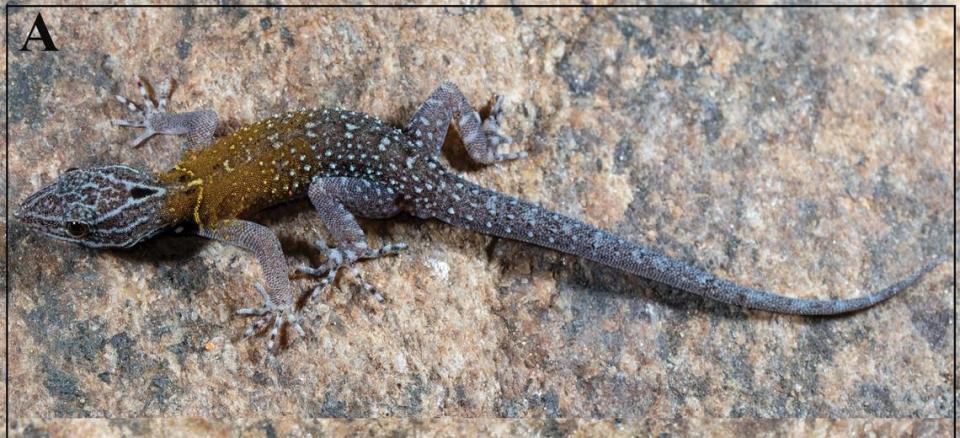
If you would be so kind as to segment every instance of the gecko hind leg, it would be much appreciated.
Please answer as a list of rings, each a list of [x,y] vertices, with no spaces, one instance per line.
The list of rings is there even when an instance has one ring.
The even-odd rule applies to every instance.
[[[450,123],[455,121],[462,140],[466,147],[468,155],[478,163],[488,164],[527,157],[526,151],[508,153],[499,151],[499,146],[512,143],[512,138],[502,133],[500,127],[503,109],[501,96],[494,96],[490,113],[484,121],[455,84],[445,81],[433,91],[430,96],[419,108],[407,124],[405,131],[415,137],[435,154],[439,154],[446,133]]]
[[[358,261],[396,254],[407,248],[407,244],[400,242],[386,244],[378,248],[372,248],[367,244],[365,235],[351,212],[370,218],[384,218],[393,216],[400,212],[396,194],[386,187],[360,178],[337,177],[315,178],[308,189],[308,196],[326,227],[338,245],[330,248],[321,238],[315,242],[316,247],[326,256],[326,261],[318,267],[300,266],[298,271],[311,275],[323,277],[311,294],[311,299],[315,299],[325,288],[333,282],[340,268],[351,266]],[[358,271],[354,271],[363,288],[369,292],[375,289],[363,280]],[[380,294],[374,293],[375,299]]]
[[[156,94],[157,104],[155,105],[147,88],[149,84],[142,78],[138,78],[138,90],[143,102],[142,108],[123,96],[117,95],[116,99],[134,114],[132,119],[118,119],[112,120],[112,125],[144,129],[142,133],[129,143],[136,148],[155,135],[185,135],[186,147],[192,149],[205,146],[211,143],[219,122],[216,112],[206,109],[190,112],[179,113],[167,112],[166,108],[171,90],[171,83],[169,79],[165,80]]]

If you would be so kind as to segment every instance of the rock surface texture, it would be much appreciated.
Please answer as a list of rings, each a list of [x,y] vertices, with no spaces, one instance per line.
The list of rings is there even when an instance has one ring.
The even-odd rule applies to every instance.
[[[116,419],[91,419],[64,419],[15,421],[11,426],[12,436],[66,438],[78,436],[151,436],[162,433],[166,436],[202,436],[250,438],[272,437],[373,436],[400,436],[437,437],[460,436],[510,437],[525,436],[624,437],[655,436],[659,437],[690,436],[948,436],[949,422],[933,419],[785,419],[715,419],[711,418],[599,420],[575,419],[454,419],[417,420],[392,418],[384,419],[295,419],[287,418],[270,420],[246,419],[219,420],[195,418]]]
[[[496,92],[506,96],[506,129],[530,158],[480,169],[466,162],[458,141],[448,141],[444,158],[469,179],[602,227],[736,281],[800,298],[855,297],[895,282],[931,258],[952,254],[952,18],[950,9],[562,9],[297,10],[278,8],[182,9],[98,9],[42,10],[59,52],[9,52],[10,203],[15,204],[68,168],[114,163],[159,170],[177,162],[179,139],[158,137],[136,150],[127,144],[137,133],[112,127],[108,121],[126,115],[112,96],[136,94],[134,75],[178,80],[171,108],[211,107],[231,123],[249,122],[292,107],[338,105],[372,113],[401,126],[440,81],[452,80],[477,104]],[[946,418],[951,415],[953,275],[945,263],[904,293],[870,310],[836,319],[781,316],[720,304],[542,249],[404,217],[390,221],[362,220],[372,242],[405,241],[412,247],[400,256],[362,263],[363,276],[387,298],[382,304],[364,295],[349,275],[304,312],[305,339],[291,333],[275,362],[264,364],[264,339],[240,340],[246,320],[231,315],[236,308],[258,305],[259,266],[251,255],[234,248],[192,237],[161,237],[128,251],[96,251],[48,240],[10,223],[10,412],[13,417],[263,416],[397,417],[897,417]],[[302,201],[266,211],[255,218],[276,231],[292,265],[321,261],[309,243],[323,226]],[[38,9],[12,9],[9,31],[15,41],[26,35]],[[937,430],[949,423],[909,423],[897,427]],[[298,277],[297,284],[307,291],[312,279]]]

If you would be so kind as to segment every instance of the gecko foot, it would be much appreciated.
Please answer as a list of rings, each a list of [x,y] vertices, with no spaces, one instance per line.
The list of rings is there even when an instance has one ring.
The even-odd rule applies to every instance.
[[[117,95],[116,99],[135,115],[132,119],[118,119],[112,120],[112,125],[139,128],[143,129],[142,133],[130,142],[131,146],[136,147],[155,135],[181,135],[186,137],[184,147],[191,149],[200,147],[210,144],[219,124],[216,112],[206,109],[183,113],[167,112],[166,107],[171,91],[171,80],[164,80],[156,94],[157,101],[156,105],[151,97],[146,80],[138,77],[138,87],[142,100],[142,108],[123,96]]]
[[[243,339],[247,339],[257,333],[264,327],[272,321],[273,325],[270,331],[267,344],[268,353],[272,356],[274,351],[275,342],[284,322],[289,323],[297,332],[302,338],[306,335],[299,322],[299,315],[294,309],[292,305],[284,306],[279,306],[272,304],[267,293],[261,284],[257,283],[255,287],[265,301],[266,305],[256,308],[241,308],[236,311],[236,315],[259,317],[251,323],[250,323],[244,333]]]
[[[143,102],[142,108],[123,96],[115,95],[116,99],[135,115],[133,119],[118,119],[112,120],[112,124],[116,126],[143,128],[143,132],[130,143],[135,148],[154,135],[162,132],[157,125],[166,113],[166,105],[171,91],[171,80],[169,79],[163,81],[157,94],[157,102],[155,106],[147,89],[148,84],[145,79],[138,77],[138,89]]]
[[[400,242],[385,245],[379,248],[360,247],[356,245],[348,245],[336,248],[329,247],[321,238],[313,244],[326,255],[327,260],[321,265],[315,268],[304,265],[297,268],[298,271],[315,276],[324,276],[312,292],[310,298],[312,300],[316,299],[325,288],[333,282],[339,269],[343,267],[350,267],[353,275],[360,283],[362,288],[379,302],[384,302],[382,295],[371,285],[362,279],[362,275],[353,264],[357,261],[378,258],[384,256],[397,254],[408,247],[405,243]]]
[[[503,116],[502,95],[495,95],[491,100],[489,113],[483,121],[482,125],[482,129],[488,141],[489,146],[494,153],[494,162],[508,161],[527,157],[527,152],[523,151],[507,153],[497,151],[501,145],[506,145],[513,142],[512,138],[501,131],[500,124]]]

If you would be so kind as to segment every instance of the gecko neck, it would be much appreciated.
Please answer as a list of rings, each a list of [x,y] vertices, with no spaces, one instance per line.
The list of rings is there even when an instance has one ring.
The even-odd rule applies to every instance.
[[[200,206],[202,205],[204,184],[202,178],[192,178],[177,166],[169,171],[158,176],[167,191],[163,201],[163,206],[160,210],[163,222],[170,226],[180,223],[191,222],[203,227],[203,222],[200,216]]]

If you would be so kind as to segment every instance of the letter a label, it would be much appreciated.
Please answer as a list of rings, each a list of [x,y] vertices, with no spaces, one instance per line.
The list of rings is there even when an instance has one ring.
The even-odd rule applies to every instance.
[[[21,51],[30,51],[28,45],[33,41],[42,41],[44,46],[43,51],[58,51],[40,13],[38,13],[25,42],[20,50]]]

